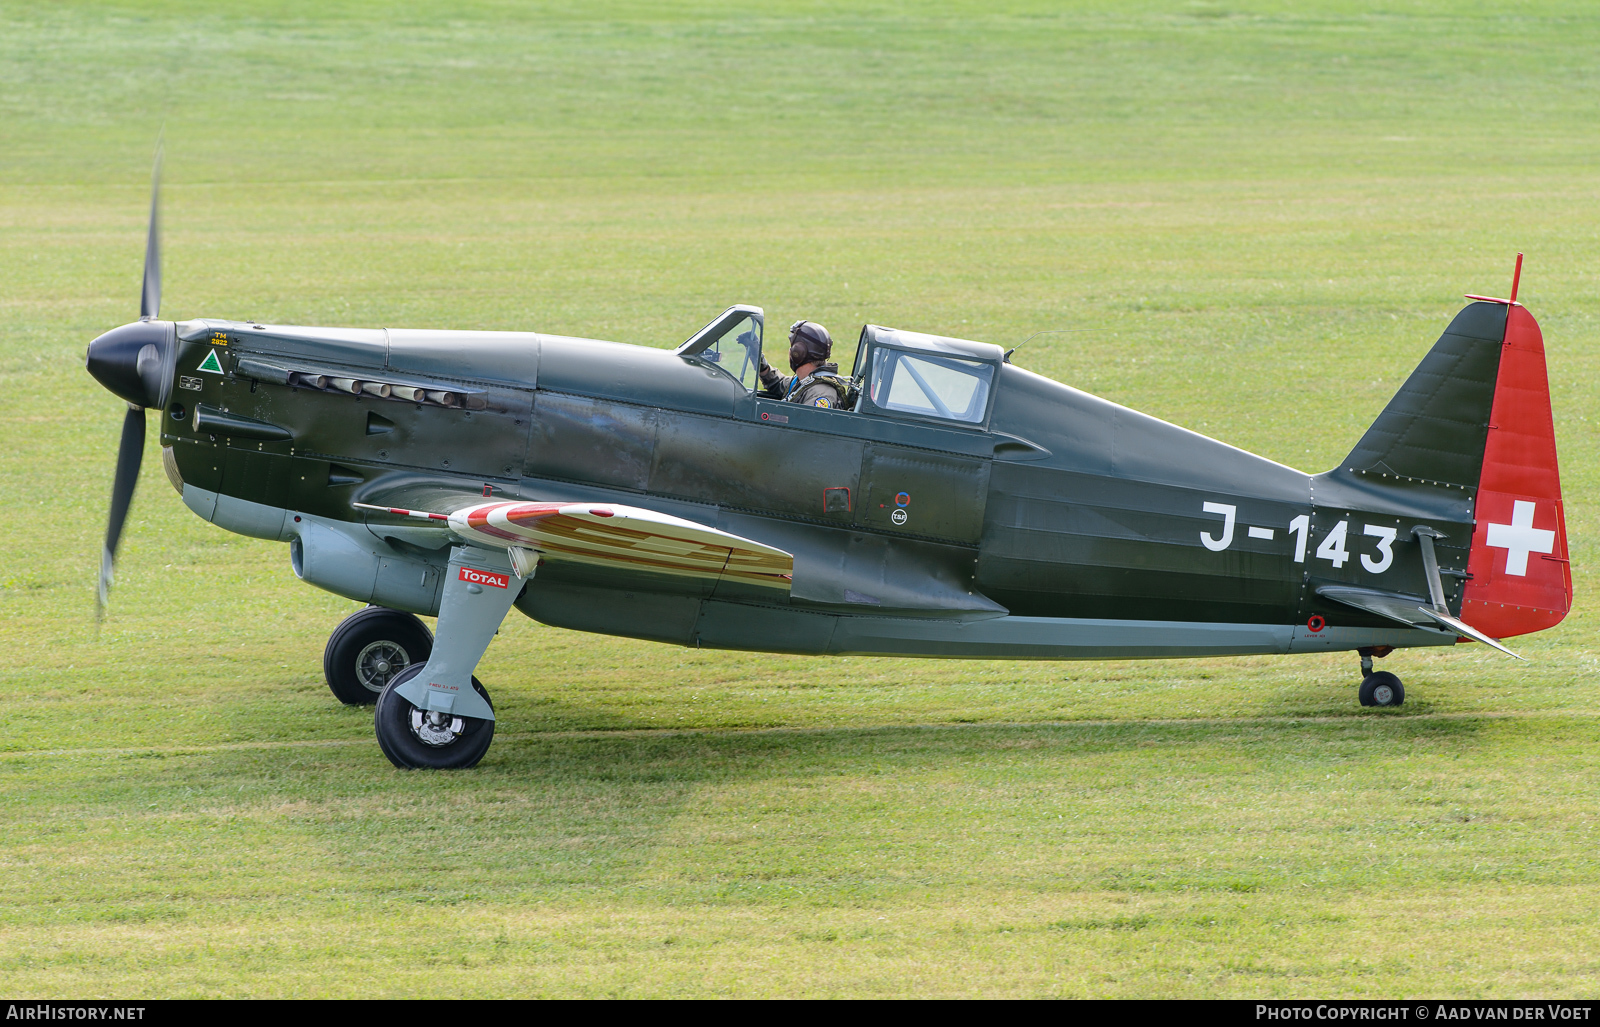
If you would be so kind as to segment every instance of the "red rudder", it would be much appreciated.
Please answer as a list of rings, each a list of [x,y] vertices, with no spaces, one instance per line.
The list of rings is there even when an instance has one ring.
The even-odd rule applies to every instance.
[[[1572,587],[1549,390],[1542,338],[1537,322],[1523,306],[1513,302],[1509,307],[1475,510],[1476,523],[1461,614],[1462,620],[1492,636],[1504,639],[1558,625],[1571,607]]]

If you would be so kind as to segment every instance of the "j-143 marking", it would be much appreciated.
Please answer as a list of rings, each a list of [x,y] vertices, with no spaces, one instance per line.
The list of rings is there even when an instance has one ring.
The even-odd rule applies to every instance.
[[[1398,535],[1398,528],[1385,525],[1363,524],[1363,535],[1377,539],[1377,554],[1360,554],[1361,565],[1371,573],[1381,573],[1392,567],[1394,556],[1392,547]],[[1233,542],[1237,521],[1237,505],[1204,501],[1203,508],[1204,513],[1223,515],[1224,521],[1220,538],[1204,531],[1199,534],[1206,549],[1219,552],[1228,549]],[[1344,519],[1336,524],[1317,547],[1315,556],[1329,561],[1335,569],[1342,568],[1351,558],[1347,543],[1351,521]],[[1291,519],[1286,530],[1295,537],[1294,563],[1305,563],[1310,537],[1310,516],[1303,514]],[[1275,536],[1275,528],[1248,525],[1247,534],[1250,538],[1272,540]]]

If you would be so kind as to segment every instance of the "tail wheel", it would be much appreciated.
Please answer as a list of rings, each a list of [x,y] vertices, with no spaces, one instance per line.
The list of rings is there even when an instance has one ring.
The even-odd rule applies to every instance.
[[[1383,671],[1378,671],[1366,676],[1361,684],[1357,695],[1362,706],[1383,707],[1399,706],[1404,702],[1405,694],[1401,680],[1394,674]]]
[[[433,636],[419,618],[411,614],[382,607],[368,607],[345,619],[330,636],[324,654],[325,679],[333,695],[346,705],[367,705],[376,702],[385,687],[399,674],[411,666],[425,664],[433,649]]]
[[[422,664],[415,664],[393,677],[380,695],[375,711],[375,729],[380,748],[393,765],[401,769],[463,769],[475,766],[484,756],[492,742],[495,721],[455,716],[420,709],[396,692],[396,688],[420,673]],[[488,693],[474,675],[472,682],[474,689],[492,706]]]

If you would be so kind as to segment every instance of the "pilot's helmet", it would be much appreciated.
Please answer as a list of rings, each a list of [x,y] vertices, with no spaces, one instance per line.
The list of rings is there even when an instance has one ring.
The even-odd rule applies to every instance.
[[[832,340],[826,328],[818,323],[806,320],[801,320],[794,323],[789,330],[790,346],[790,370],[797,370],[806,363],[827,361],[831,354]]]

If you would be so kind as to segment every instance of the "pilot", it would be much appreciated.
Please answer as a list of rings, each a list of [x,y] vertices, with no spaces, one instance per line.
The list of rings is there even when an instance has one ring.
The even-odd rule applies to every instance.
[[[789,358],[793,376],[782,376],[763,359],[760,369],[760,379],[766,387],[762,394],[769,397],[824,408],[849,409],[853,398],[851,380],[839,374],[838,364],[829,361],[833,342],[826,328],[815,322],[801,320],[794,323],[789,330],[790,347]]]

